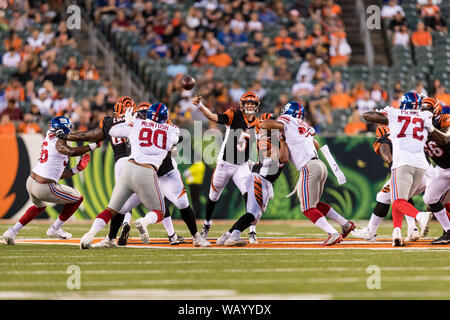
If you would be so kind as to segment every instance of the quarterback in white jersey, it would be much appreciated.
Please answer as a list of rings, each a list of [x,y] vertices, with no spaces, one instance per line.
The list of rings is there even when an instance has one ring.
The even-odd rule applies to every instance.
[[[14,240],[19,231],[29,222],[46,209],[46,202],[64,205],[60,215],[56,221],[51,225],[47,231],[47,236],[56,237],[62,239],[69,239],[73,236],[62,229],[62,225],[70,218],[80,205],[83,200],[82,195],[76,190],[66,185],[62,185],[57,182],[61,179],[65,179],[85,169],[90,160],[90,155],[84,153],[95,150],[100,144],[93,143],[87,146],[77,147],[73,148],[67,145],[65,141],[57,136],[57,131],[64,131],[67,135],[71,129],[71,124],[69,119],[65,117],[54,117],[50,123],[50,128],[47,133],[41,147],[41,154],[38,163],[31,173],[26,183],[26,187],[29,194],[30,198],[34,205],[30,207],[14,226],[9,229],[2,235],[7,244],[15,244]],[[84,155],[76,167],[66,170],[66,166],[70,157]]]
[[[401,228],[403,216],[405,214],[417,219],[421,228],[420,237],[424,236],[431,218],[431,212],[419,212],[413,205],[408,202],[412,195],[416,193],[420,186],[428,166],[424,153],[424,149],[428,134],[427,128],[432,127],[432,114],[428,111],[419,111],[422,104],[422,97],[413,92],[409,92],[404,95],[400,101],[400,108],[386,107],[383,113],[377,112],[366,112],[363,116],[367,121],[389,125],[391,138],[393,147],[393,158],[391,178],[391,186],[392,214],[394,227],[393,236],[393,246],[402,246],[403,242],[401,234]]]
[[[304,120],[305,111],[304,107],[296,102],[289,102],[282,110],[281,115],[276,121],[272,120],[265,120],[261,125],[261,129],[277,129],[283,131],[290,154],[290,159],[301,173],[297,187],[297,194],[300,200],[300,206],[304,215],[320,228],[329,234],[328,238],[322,245],[330,245],[338,243],[350,233],[355,228],[354,223],[347,220],[338,213],[328,204],[320,201],[327,175],[327,170],[326,166],[318,157],[317,150],[319,147],[313,136],[316,132]],[[340,224],[342,228],[342,235],[331,226],[326,220],[325,216],[334,220]]]

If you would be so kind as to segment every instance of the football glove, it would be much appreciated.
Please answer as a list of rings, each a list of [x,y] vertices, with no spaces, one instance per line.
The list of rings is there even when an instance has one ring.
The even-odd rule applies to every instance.
[[[80,160],[76,167],[72,168],[72,172],[74,175],[84,170],[87,166],[90,160],[90,154],[86,153],[88,154],[84,154],[84,155]]]
[[[54,133],[57,137],[61,139],[65,139],[67,135],[64,131],[64,130],[60,128],[60,129],[55,130]]]

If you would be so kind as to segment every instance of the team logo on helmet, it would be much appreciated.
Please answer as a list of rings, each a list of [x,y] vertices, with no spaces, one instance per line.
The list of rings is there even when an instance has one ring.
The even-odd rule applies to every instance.
[[[404,94],[400,100],[400,109],[405,110],[417,110],[421,107],[422,103],[422,97],[418,94],[414,92],[406,92],[408,93]]]
[[[116,103],[114,108],[114,112],[116,116],[120,116],[124,115],[126,111],[131,107],[134,112],[136,108],[136,105],[134,101],[130,97],[126,96],[123,97],[121,97]]]
[[[283,115],[285,114],[290,115],[296,118],[304,119],[305,111],[305,109],[302,104],[297,103],[299,102],[291,101],[286,104],[281,111],[282,116]]]
[[[253,114],[258,112],[260,104],[260,100],[258,96],[253,92],[245,92],[241,97],[240,101],[240,105],[241,111],[247,114]],[[254,107],[249,106],[248,104],[249,102],[254,104]]]
[[[59,129],[62,129],[63,130],[65,134],[69,134],[71,130],[72,126],[71,122],[70,121],[67,117],[63,116],[59,116],[52,119],[50,123],[50,126],[53,131],[55,131]]]

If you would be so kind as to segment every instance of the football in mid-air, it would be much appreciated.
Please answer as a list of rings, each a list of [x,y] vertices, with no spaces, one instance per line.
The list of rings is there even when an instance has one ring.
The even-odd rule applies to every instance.
[[[186,90],[190,90],[194,88],[195,84],[195,79],[193,77],[189,76],[184,76],[181,81],[181,83],[182,87]]]

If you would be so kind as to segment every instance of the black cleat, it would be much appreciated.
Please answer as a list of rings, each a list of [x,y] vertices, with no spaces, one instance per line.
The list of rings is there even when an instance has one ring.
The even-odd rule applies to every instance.
[[[126,246],[128,238],[129,238],[130,229],[131,229],[129,224],[128,223],[124,223],[122,227],[122,231],[117,243],[120,246]]]
[[[450,242],[450,230],[446,231],[443,231],[443,233],[441,237],[431,242],[431,244],[436,245],[442,245],[449,244]]]
[[[209,231],[211,227],[211,225],[208,225],[204,224],[200,233],[201,237],[205,239],[206,240],[207,240]]]
[[[183,243],[185,243],[185,238],[181,236],[178,236],[175,232],[174,235],[170,236],[169,237],[169,241],[171,245],[177,245]]]

